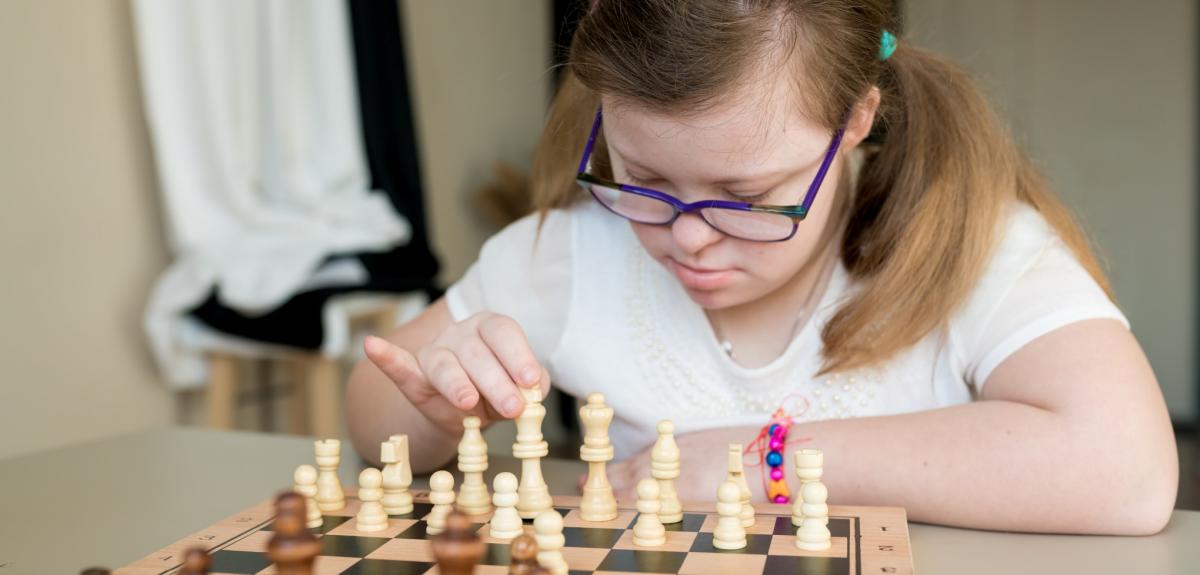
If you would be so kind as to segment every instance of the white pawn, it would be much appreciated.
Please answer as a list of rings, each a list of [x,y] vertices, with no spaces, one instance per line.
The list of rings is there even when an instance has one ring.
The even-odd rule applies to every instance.
[[[823,473],[823,451],[816,449],[801,449],[794,454],[794,470],[799,480],[799,484],[792,506],[792,517],[791,521],[794,526],[799,526],[803,524],[804,514],[802,510],[804,504],[803,489],[806,484],[821,480]]]
[[[659,513],[659,519],[664,524],[681,523],[683,516],[682,507],[675,488],[675,480],[680,474],[680,463],[681,455],[673,435],[675,429],[673,423],[665,419],[658,422],[657,427],[658,438],[652,450],[651,457],[651,476],[657,480],[660,492],[661,509]]]
[[[318,490],[317,483],[317,471],[313,466],[305,464],[298,466],[294,473],[294,491],[304,496],[306,501],[306,528],[317,528],[323,526],[323,516],[314,499]]]
[[[340,462],[340,441],[335,439],[325,439],[315,441],[314,446],[316,461],[319,470],[318,479],[318,490],[315,499],[321,511],[326,512],[337,511],[343,509],[345,505],[345,496],[337,473],[337,469]]]
[[[518,485],[518,480],[514,474],[507,472],[503,472],[496,475],[493,481],[494,492],[492,498],[495,510],[489,523],[489,533],[492,538],[500,540],[509,540],[523,534],[523,523],[515,507],[519,498],[517,493]]]
[[[633,530],[633,544],[637,546],[650,547],[663,546],[666,542],[665,528],[658,515],[661,509],[659,484],[654,478],[644,478],[637,484],[637,508],[639,515]]]
[[[526,388],[522,387],[520,391],[526,403],[522,413],[514,420],[517,430],[516,441],[513,446],[513,457],[521,460],[522,467],[518,489],[519,499],[517,509],[523,519],[534,519],[540,512],[552,509],[552,500],[541,470],[541,459],[548,455],[548,444],[544,439],[541,428],[546,412],[545,408],[541,403],[541,392],[539,387]]]
[[[360,509],[356,516],[356,529],[361,532],[369,532],[382,531],[388,527],[388,518],[380,501],[383,495],[382,487],[382,474],[378,469],[367,468],[360,473],[358,481],[359,485],[358,497],[361,503]]]
[[[739,489],[739,497],[742,505],[739,515],[742,527],[752,527],[755,523],[755,511],[751,502],[752,495],[744,472],[742,450],[742,444],[732,442],[729,446],[728,461],[728,475],[727,479],[735,482]]]
[[[534,520],[534,534],[538,547],[537,562],[552,575],[567,575],[569,568],[561,552],[565,542],[562,517],[555,509],[541,512]]]
[[[831,548],[831,534],[826,524],[828,519],[827,490],[823,483],[815,481],[802,486],[804,520],[797,532],[795,546],[799,549],[807,551],[822,551]]]
[[[408,437],[403,434],[393,435],[386,441],[381,444],[381,461],[385,464],[382,470],[383,486],[383,496],[381,502],[386,513],[390,515],[404,515],[413,512],[413,499],[409,489],[413,480],[411,466],[409,462]]]
[[[458,468],[463,474],[463,480],[457,500],[459,509],[469,515],[483,515],[491,511],[490,498],[482,474],[488,467],[487,446],[480,430],[481,422],[477,416],[468,416],[463,419],[464,433],[458,447]]]
[[[739,517],[742,507],[740,489],[736,482],[732,480],[726,480],[719,486],[717,494],[717,510],[719,517],[717,525],[713,533],[713,546],[718,549],[729,550],[741,549],[747,546],[746,532]]]
[[[455,501],[454,484],[454,478],[448,471],[440,470],[431,475],[429,483],[431,491],[428,499],[434,505],[426,519],[426,533],[436,535],[444,530],[446,518],[452,510]]]

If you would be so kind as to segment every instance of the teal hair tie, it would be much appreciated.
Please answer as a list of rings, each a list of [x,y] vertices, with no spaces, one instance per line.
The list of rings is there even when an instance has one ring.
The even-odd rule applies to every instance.
[[[886,61],[892,56],[896,49],[898,44],[898,41],[895,35],[889,31],[884,30],[882,34],[879,52],[879,59],[882,61]]]

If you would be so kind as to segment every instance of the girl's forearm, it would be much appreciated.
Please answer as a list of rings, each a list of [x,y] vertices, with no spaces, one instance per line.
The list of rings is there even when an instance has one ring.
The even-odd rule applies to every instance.
[[[1108,422],[1109,433],[1094,432],[1097,427],[1030,405],[1007,401],[980,401],[948,408],[890,416],[812,422],[794,425],[790,438],[810,437],[809,442],[788,444],[785,468],[794,495],[798,482],[792,469],[792,452],[807,445],[825,452],[824,478],[833,504],[904,506],[911,520],[972,528],[1046,532],[1145,534],[1159,531],[1169,516],[1174,502],[1177,476],[1177,460],[1162,461],[1163,450],[1151,448],[1137,438],[1121,438],[1120,422]],[[695,445],[747,441],[758,429],[739,428],[698,432],[705,437]],[[758,468],[746,468],[756,500],[765,500]],[[702,464],[724,468],[724,458],[714,457]]]

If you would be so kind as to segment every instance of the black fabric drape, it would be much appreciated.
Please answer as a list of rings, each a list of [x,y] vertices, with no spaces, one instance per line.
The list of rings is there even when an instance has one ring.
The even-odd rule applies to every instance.
[[[384,253],[340,254],[332,257],[349,257],[358,259],[368,271],[370,279],[363,285],[318,289],[298,294],[269,313],[250,317],[223,305],[216,289],[191,314],[218,331],[258,341],[305,349],[318,349],[324,341],[322,310],[331,296],[351,292],[401,292],[425,291],[433,298],[441,294],[434,281],[439,265],[429,246],[416,140],[403,46],[401,17],[395,1],[348,0],[355,56],[364,148],[370,172],[372,189],[386,193],[395,210],[409,220],[413,232],[410,242]]]

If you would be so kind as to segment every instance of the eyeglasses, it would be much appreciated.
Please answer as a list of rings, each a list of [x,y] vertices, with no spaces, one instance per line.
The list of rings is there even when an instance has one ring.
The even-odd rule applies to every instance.
[[[707,200],[687,203],[661,191],[604,180],[587,173],[596,138],[602,122],[602,109],[598,108],[578,169],[576,181],[602,205],[615,214],[638,223],[653,225],[670,225],[682,214],[695,212],[710,226],[726,235],[744,240],[760,242],[777,242],[789,240],[796,233],[799,222],[805,218],[836,154],[844,132],[844,124],[837,129],[816,174],[801,204],[784,206],[755,204],[735,201]]]

